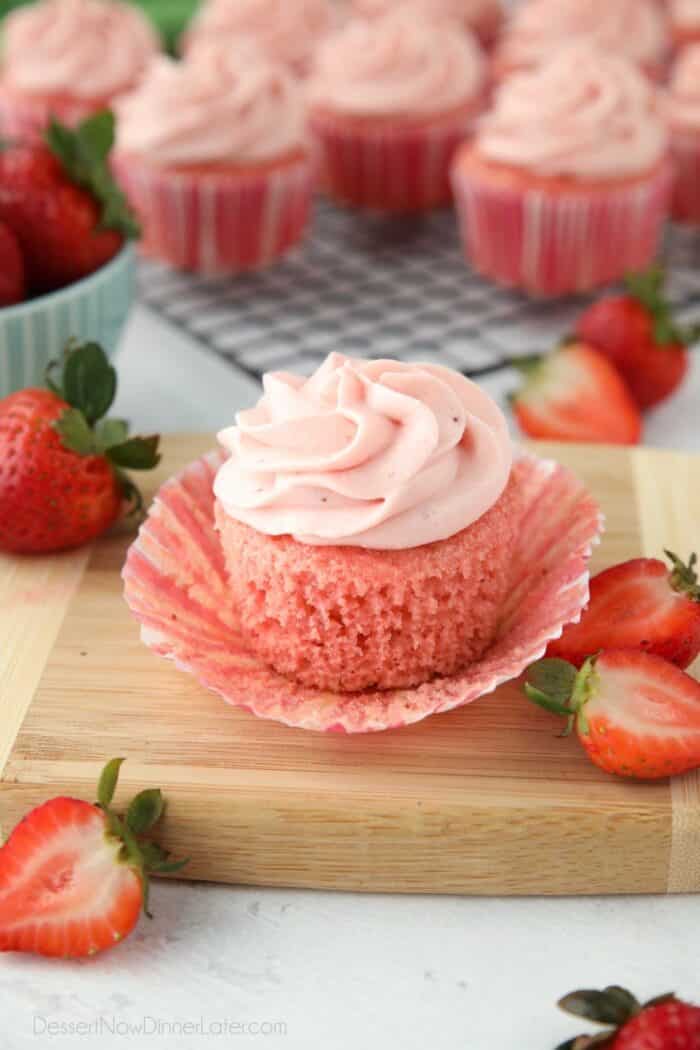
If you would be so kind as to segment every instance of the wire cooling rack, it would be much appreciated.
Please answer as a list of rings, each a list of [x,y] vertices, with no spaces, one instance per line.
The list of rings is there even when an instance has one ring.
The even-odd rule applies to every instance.
[[[307,242],[275,267],[257,274],[211,279],[182,274],[150,261],[140,264],[141,300],[246,375],[258,379],[265,371],[290,370],[309,373],[333,350],[362,358],[383,356],[443,363],[475,378],[504,370],[513,358],[549,349],[566,333],[585,299],[536,302],[514,292],[500,289],[476,275],[463,261],[454,214],[447,210],[416,218],[385,218],[339,209],[321,200]],[[662,252],[669,277],[669,294],[682,321],[700,321],[700,232],[670,227]]]

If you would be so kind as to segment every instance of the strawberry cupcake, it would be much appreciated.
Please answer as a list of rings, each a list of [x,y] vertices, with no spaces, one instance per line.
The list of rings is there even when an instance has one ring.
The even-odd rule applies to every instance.
[[[671,0],[669,7],[669,14],[671,22],[671,29],[674,46],[678,49],[688,44],[700,41],[700,0]]]
[[[473,142],[460,149],[453,166],[453,182],[466,254],[476,270],[499,283],[540,295],[558,295],[584,292],[620,278],[627,271],[644,269],[654,259],[668,210],[671,181],[668,136],[656,90],[631,62],[585,45],[574,45],[536,70],[513,75],[498,88],[493,109],[483,119]]]
[[[658,0],[527,0],[514,13],[499,43],[494,58],[493,72],[498,80],[510,72],[533,68],[555,56],[562,46],[577,41],[587,42],[618,56],[624,56],[636,64],[655,80],[661,79],[665,72],[669,46],[668,19]]]
[[[682,51],[673,68],[671,79],[665,100],[665,107],[671,135],[671,150],[674,167],[674,186],[672,202],[672,217],[679,221],[700,224],[700,43],[689,46]]]
[[[252,38],[272,61],[287,65],[294,73],[304,76],[307,72],[316,46],[330,29],[333,19],[333,8],[329,0],[206,0],[194,18],[184,37],[183,50],[186,54],[195,43],[204,40],[236,47],[242,38]]]
[[[159,49],[158,37],[150,22],[135,6],[112,0],[40,0],[8,15],[4,23],[2,53],[0,61],[0,129],[8,136],[33,136],[41,133],[52,115],[67,124],[74,125],[101,109],[111,106],[116,98],[137,85],[150,59]]]
[[[406,6],[410,4],[432,18],[442,15],[454,19],[466,29],[474,33],[484,48],[491,48],[496,40],[502,24],[504,12],[500,0],[353,0],[353,8],[361,17],[375,17],[396,9],[401,3]]]
[[[271,62],[256,49],[247,46],[238,50],[212,44],[198,47],[191,59],[180,62],[162,56],[155,60],[137,91],[123,99],[118,107],[118,131],[114,167],[144,226],[144,252],[182,269],[209,274],[231,273],[265,267],[300,242],[308,223],[314,172],[305,140],[304,107],[300,84],[285,67]]]
[[[264,377],[264,396],[255,408],[239,413],[236,425],[218,436],[230,455],[218,471],[214,484],[216,520],[229,573],[230,598],[255,655],[283,676],[307,686],[344,692],[418,685],[438,675],[448,675],[478,659],[493,640],[510,583],[509,562],[522,511],[517,467],[512,469],[512,447],[504,417],[493,401],[473,383],[444,367],[387,361],[358,361],[333,353],[309,380],[281,372]]]
[[[475,118],[482,108],[485,90],[485,60],[475,39],[448,20],[429,21],[427,16],[409,7],[373,20],[354,19],[320,46],[308,85],[309,120],[321,184],[329,196],[344,204],[385,211],[412,212],[434,208],[450,202],[449,166],[457,146],[470,134]]]

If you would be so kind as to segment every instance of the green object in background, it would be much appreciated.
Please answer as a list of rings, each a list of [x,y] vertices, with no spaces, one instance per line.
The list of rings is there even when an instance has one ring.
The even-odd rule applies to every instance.
[[[148,14],[163,37],[165,47],[170,50],[174,50],[176,42],[198,5],[198,0],[132,0]],[[16,7],[22,6],[29,0],[0,0],[0,18]]]

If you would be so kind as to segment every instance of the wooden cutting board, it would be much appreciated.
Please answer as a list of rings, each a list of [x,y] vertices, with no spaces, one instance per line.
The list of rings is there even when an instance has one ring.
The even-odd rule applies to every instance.
[[[696,772],[671,783],[641,784],[616,781],[593,768],[574,739],[557,740],[558,722],[524,701],[515,683],[463,709],[397,731],[357,737],[313,734],[262,721],[228,706],[140,644],[137,627],[122,600],[119,574],[128,537],[118,536],[97,543],[93,549],[44,559],[0,558],[0,827],[6,833],[31,806],[58,792],[92,799],[97,775],[105,758],[126,755],[118,801],[140,787],[162,785],[170,800],[161,835],[167,848],[192,858],[186,873],[190,878],[250,884],[367,890],[489,894],[572,894],[700,891],[700,777]],[[659,555],[666,545],[685,555],[700,544],[700,459],[674,453],[575,446],[543,446],[541,451],[572,467],[587,481],[607,512],[607,533],[592,562],[595,570],[632,556]],[[164,459],[153,486],[213,445],[207,436],[167,438]]]

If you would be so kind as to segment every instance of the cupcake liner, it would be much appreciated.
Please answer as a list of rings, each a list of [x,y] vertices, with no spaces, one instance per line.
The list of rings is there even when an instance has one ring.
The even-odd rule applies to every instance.
[[[589,597],[587,560],[603,526],[598,505],[575,476],[556,463],[525,454],[522,483],[524,508],[517,547],[512,554],[513,578],[497,638],[483,658],[456,675],[436,679],[412,689],[339,694],[302,687],[273,672],[246,649],[245,629],[236,623],[232,611],[223,554],[214,525],[213,480],[225,455],[216,451],[195,462],[162,487],[127,557],[123,573],[126,601],[141,626],[141,640],[157,654],[173,660],[179,669],[192,673],[203,686],[219,694],[223,699],[260,717],[308,730],[359,733],[397,728],[469,703],[515,677],[544,654],[548,642],[561,635],[564,625],[578,619]]]
[[[453,199],[448,171],[455,152],[468,136],[481,104],[480,100],[451,116],[416,124],[360,122],[317,111],[310,114],[310,126],[313,138],[316,164],[320,186],[331,197],[342,203],[358,207],[385,211],[408,212],[427,210],[447,204]]]
[[[692,223],[700,223],[700,134],[688,136],[674,135],[671,140],[672,154],[674,165],[674,179],[671,209],[672,217],[678,221]]]
[[[109,103],[75,99],[54,99],[16,95],[0,90],[0,133],[7,138],[16,138],[32,142],[40,140],[52,116],[69,126],[75,126],[104,107]]]
[[[181,269],[209,275],[232,273],[260,268],[270,264],[300,241],[308,224],[313,186],[313,169],[310,161],[303,157],[262,171],[238,172],[193,172],[158,169],[132,157],[115,155],[113,165],[116,176],[141,219],[143,227],[142,251]]]
[[[645,269],[655,257],[668,210],[672,176],[670,164],[665,163],[646,180],[598,189],[549,190],[537,184],[506,185],[480,172],[474,174],[457,158],[452,175],[462,239],[466,257],[476,271],[500,284],[520,288],[537,295],[550,296],[584,292],[619,279],[628,271]]]
[[[91,275],[60,290],[17,305],[0,309],[0,398],[27,386],[44,386],[47,364],[60,356],[68,340],[75,337],[78,341],[98,341],[110,357],[114,353],[133,301],[135,290],[135,253],[133,245],[127,244],[112,260]]]

